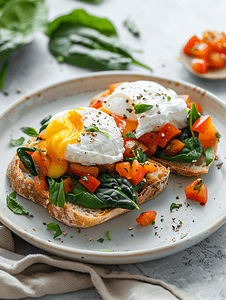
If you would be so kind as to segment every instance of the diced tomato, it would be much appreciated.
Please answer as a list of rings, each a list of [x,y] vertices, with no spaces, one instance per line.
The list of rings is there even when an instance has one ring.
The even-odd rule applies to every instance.
[[[206,204],[207,200],[207,189],[202,179],[200,178],[198,178],[185,188],[185,194],[187,198],[195,201],[199,202],[202,206]]]
[[[148,156],[152,155],[156,152],[157,148],[158,140],[158,134],[155,132],[151,132],[143,135],[138,139],[138,141],[145,145],[148,148],[146,152]]]
[[[211,47],[207,44],[203,42],[198,42],[196,43],[195,44],[191,50],[190,48],[190,54],[191,52],[194,57],[202,58],[206,58],[210,52],[211,51]]]
[[[204,149],[207,147],[211,147],[217,142],[219,138],[217,136],[218,132],[214,125],[212,124],[204,131],[206,132],[202,133],[200,132],[198,137]]]
[[[136,220],[136,222],[145,227],[146,226],[150,225],[151,224],[156,221],[155,220],[157,215],[158,214],[154,211],[149,211],[142,213]]]
[[[179,98],[182,98],[188,106],[189,102],[189,95],[179,95]]]
[[[105,99],[105,97],[101,97],[100,99],[93,101],[92,100],[92,104],[90,106],[96,109],[97,109],[101,108],[103,103],[102,99]]]
[[[184,53],[190,56],[194,55],[189,51],[194,47],[195,43],[199,42],[201,40],[195,35],[192,37],[191,37],[184,47],[183,49]]]
[[[148,148],[138,141],[137,140],[133,140],[129,139],[130,140],[124,139],[124,143],[125,151],[123,155],[125,157],[130,157],[130,158],[134,157],[133,151],[134,151],[136,155],[137,153],[137,149],[139,149],[143,152],[147,151],[148,149]]]
[[[70,166],[70,170],[76,175],[81,177],[86,175],[90,175],[97,178],[97,177],[99,173],[99,169],[98,167],[90,166],[85,166],[78,163],[72,163]]]
[[[143,166],[136,160],[134,160],[132,164],[132,166],[131,177],[132,177],[130,181],[131,181],[132,184],[136,186],[144,177],[145,175],[145,171],[144,166]]]
[[[115,88],[119,86],[123,83],[125,82],[118,82],[120,83],[116,83],[109,85],[109,90],[110,94],[114,92]]]
[[[185,145],[184,143],[177,139],[174,139],[172,140],[168,143],[166,147],[162,152],[164,154],[170,157],[174,156],[175,155],[181,150],[182,150]]]
[[[202,113],[202,109],[199,104],[198,104],[194,102],[193,102],[191,103],[190,103],[186,106],[190,109],[191,109],[192,103],[194,103],[194,104],[196,108],[197,112]]]
[[[90,175],[87,175],[80,178],[82,179],[79,179],[79,182],[85,186],[89,191],[93,193],[97,188],[100,184],[101,182],[97,179],[94,177]]]
[[[130,179],[132,178],[131,171],[131,167],[129,162],[123,162],[116,164],[116,170],[119,174],[122,177],[126,177],[124,178]]]
[[[193,131],[204,133],[206,130],[211,124],[211,117],[208,115],[204,115],[202,116],[194,122],[194,123],[191,128],[192,132]]]
[[[44,164],[41,156],[39,151],[36,151],[32,153],[31,156],[35,166],[35,168],[37,172],[39,177],[43,177],[47,176],[48,171]]]
[[[72,190],[74,187],[74,185],[70,177],[68,177],[64,179],[63,182],[64,192],[67,193],[71,191],[72,191]]]
[[[224,32],[220,33],[216,33],[210,43],[213,49],[218,52],[221,53],[222,53],[226,54],[226,36]]]
[[[208,59],[208,61],[209,67],[216,68],[224,68],[226,64],[226,57],[224,53],[220,53],[213,51],[209,54]]]
[[[46,187],[48,187],[46,182],[45,177],[34,176],[33,178],[34,182],[35,189],[38,191],[42,191],[46,189],[48,188]]]
[[[198,58],[194,58],[192,61],[192,69],[196,72],[202,74],[204,74],[208,72],[208,63],[206,59]]]
[[[157,171],[158,171],[158,167],[154,164],[148,161],[147,160],[144,164],[145,173],[147,174],[151,174]]]
[[[181,133],[181,131],[173,125],[168,123],[162,127],[158,133],[158,145],[164,148],[170,140],[171,139],[175,137]]]

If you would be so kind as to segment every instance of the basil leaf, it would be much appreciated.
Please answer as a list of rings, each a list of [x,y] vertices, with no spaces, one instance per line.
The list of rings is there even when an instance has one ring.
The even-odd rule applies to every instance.
[[[44,126],[43,124],[39,130],[39,134],[40,133],[45,129],[47,129],[45,128],[49,125],[48,124],[44,124]]]
[[[8,59],[14,51],[18,49],[24,45],[29,43],[33,41],[34,35],[36,31],[45,31],[47,24],[47,7],[44,0],[38,0],[34,1],[30,0],[12,0],[6,2],[6,3],[1,10],[0,19],[0,37],[1,35],[0,44],[0,63]]]
[[[135,23],[132,21],[128,19],[129,20],[125,20],[124,24],[133,35],[137,37],[139,36],[139,31]]]
[[[18,146],[22,145],[25,140],[25,138],[23,137],[18,138],[20,139],[13,139],[11,138],[10,142],[12,146]]]
[[[56,232],[55,233],[53,237],[53,239],[54,239],[62,234],[62,230],[61,230],[59,225],[53,222],[49,223],[47,225],[47,230],[51,230]]]
[[[17,154],[19,158],[23,164],[26,169],[34,176],[38,175],[37,174],[37,170],[36,172],[35,166],[32,159],[31,155],[28,153],[26,152],[34,152],[38,149],[34,147],[19,147],[17,150]]]
[[[6,200],[7,204],[7,207],[14,213],[18,215],[26,214],[27,215],[30,213],[22,207],[24,206],[22,206],[18,201],[17,203],[16,196],[16,192],[14,191],[9,195],[8,194]]]
[[[197,137],[192,137],[181,141],[185,144],[185,145],[181,151],[180,151],[175,155],[171,157],[169,157],[161,153],[158,154],[159,156],[160,157],[167,160],[172,161],[180,162],[191,163],[198,160],[201,156],[203,152],[203,148],[201,143]]]
[[[135,138],[136,137],[134,133],[130,132],[126,133],[123,135],[123,137],[128,138]]]
[[[83,10],[78,9],[67,15],[58,18],[50,24],[48,35],[50,36],[49,47],[50,51],[58,58],[59,57],[61,61],[77,66],[94,70],[115,70],[126,69],[127,66],[132,63],[151,70],[148,66],[142,64],[134,60],[129,49],[120,43],[117,37],[117,33],[113,25],[108,20],[95,17],[88,14]],[[106,24],[106,29],[101,25]]]
[[[65,194],[63,186],[63,179],[61,179],[61,182],[56,182],[53,178],[49,178],[49,201],[55,205],[63,208],[65,203]]]
[[[91,132],[99,132],[105,135],[109,138],[111,136],[109,134],[104,132],[100,130],[99,129],[97,126],[92,126],[94,127],[91,127],[87,129],[86,130],[86,131]]]
[[[123,161],[127,161],[130,162],[131,165],[133,161],[136,160],[140,163],[143,164],[147,161],[147,155],[144,151],[143,153],[142,150],[138,148],[137,150],[137,154],[135,154],[134,150],[133,152],[134,156],[133,158],[129,158],[125,157],[123,160]]]
[[[189,118],[188,122],[190,130],[192,134],[193,135],[194,135],[192,130],[191,129],[191,128],[195,121],[201,117],[201,114],[197,112],[197,110],[194,103],[192,103],[191,108],[189,112]]]
[[[211,147],[207,147],[204,152],[204,154],[206,157],[206,166],[208,166],[213,160],[213,155],[212,148]]]
[[[42,126],[43,125],[46,124],[52,117],[52,115],[50,115],[46,117],[40,122]]]
[[[99,238],[97,241],[101,243],[105,242],[104,241],[104,239],[103,238]]]
[[[34,128],[30,127],[22,127],[20,128],[22,132],[32,137],[38,137],[38,133]]]
[[[153,105],[144,104],[140,103],[138,103],[138,104],[134,106],[135,114],[140,114],[152,109],[153,107]]]
[[[3,89],[5,81],[6,76],[9,63],[9,60],[6,60],[2,65],[1,69],[0,70],[0,91]]]

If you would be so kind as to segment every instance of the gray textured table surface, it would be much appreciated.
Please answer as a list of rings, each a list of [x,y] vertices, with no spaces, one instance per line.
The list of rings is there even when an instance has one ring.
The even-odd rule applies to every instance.
[[[111,20],[117,29],[121,41],[133,48],[142,49],[144,53],[136,54],[137,59],[151,66],[154,70],[153,75],[185,81],[198,85],[220,97],[224,101],[226,101],[226,93],[225,80],[217,81],[211,81],[203,80],[189,73],[183,67],[178,59],[181,47],[189,37],[207,30],[225,30],[225,22],[226,2],[222,0],[200,2],[193,0],[182,1],[178,0],[161,0],[157,1],[145,0],[104,0],[100,5],[93,5],[73,0],[47,0],[50,20],[62,14],[67,13],[77,8],[83,8],[91,14],[107,18]],[[155,278],[174,284],[193,294],[199,299],[207,300],[216,299],[226,299],[226,235],[225,231],[226,225],[222,225],[213,235],[196,245],[175,255],[152,261],[129,265],[112,265],[107,267],[117,270],[122,270]],[[87,70],[64,64],[58,64],[56,60],[48,51],[47,38],[42,34],[37,34],[33,42],[19,50],[12,56],[4,89],[0,94],[0,112],[4,110],[20,96],[32,91],[40,89],[49,85],[74,78],[89,72]],[[37,299],[43,300],[62,299],[101,299],[96,289],[89,289],[83,291],[58,295],[47,295]],[[133,36],[125,27],[122,22],[129,16],[135,21],[141,33],[139,40]],[[34,253],[38,250],[16,237],[16,247],[20,254]],[[132,65],[129,70],[149,75],[148,71]],[[16,92],[19,87],[21,91],[20,95]],[[8,91],[7,97],[3,92]]]

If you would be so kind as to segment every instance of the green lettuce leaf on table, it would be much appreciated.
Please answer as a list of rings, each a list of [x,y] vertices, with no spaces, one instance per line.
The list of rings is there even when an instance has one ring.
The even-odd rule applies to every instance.
[[[12,0],[8,1],[4,0],[0,0],[0,90],[3,88],[9,62],[11,56],[14,51],[29,43],[33,41],[35,32],[40,31],[44,32],[47,27],[47,15],[48,11],[44,0]]]

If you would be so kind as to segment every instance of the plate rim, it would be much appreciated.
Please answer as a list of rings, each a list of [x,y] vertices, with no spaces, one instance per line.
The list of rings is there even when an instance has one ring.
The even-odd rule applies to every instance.
[[[178,248],[177,252],[186,249],[208,237],[212,233],[214,232],[222,226],[226,220],[226,211],[209,225],[200,231],[188,237],[167,245],[156,246],[150,249],[125,251],[105,252],[85,249],[73,248],[63,245],[54,244],[32,234],[24,230],[14,223],[0,211],[0,221],[7,227],[22,238],[38,247],[50,252],[57,251],[63,256],[67,254],[78,255],[87,255],[89,258],[92,257],[96,259],[100,258],[127,258],[147,256],[152,254],[171,250],[173,248]],[[148,75],[136,72],[120,71],[105,71],[101,72],[93,72],[81,76],[77,76],[73,79],[62,81],[58,83],[49,85],[41,89],[30,92],[16,100],[3,111],[0,116],[0,120],[6,116],[16,107],[24,102],[29,101],[33,97],[43,92],[57,88],[61,85],[63,86],[76,81],[93,77],[98,79],[104,76],[120,75],[135,76],[140,76],[144,79],[151,78],[148,80],[160,79],[158,80],[169,81],[176,84],[178,83],[185,86],[189,86],[190,88],[203,90],[209,96],[220,104],[226,109],[226,105],[219,97],[208,91],[194,84],[181,80],[158,76]],[[185,245],[189,242],[189,246]],[[125,261],[120,262],[125,264]],[[169,253],[164,256],[170,255]],[[200,234],[202,237],[200,240]],[[151,260],[150,258],[145,260]]]

